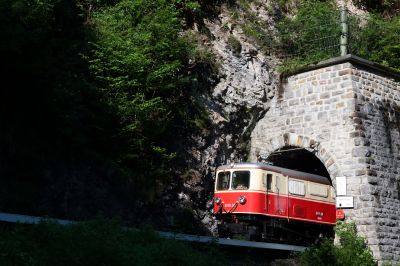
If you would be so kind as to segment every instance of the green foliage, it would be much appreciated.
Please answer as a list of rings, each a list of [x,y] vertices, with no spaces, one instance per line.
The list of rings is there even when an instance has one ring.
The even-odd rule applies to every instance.
[[[200,3],[197,1],[175,0],[171,1],[177,6],[187,11],[195,12],[201,8]]]
[[[183,88],[188,84],[189,79],[183,72],[189,56],[193,50],[186,44],[185,39],[179,37],[181,26],[175,6],[167,1],[137,1],[124,0],[113,6],[103,9],[95,14],[93,18],[95,33],[95,40],[92,52],[88,57],[89,67],[97,85],[107,96],[105,100],[117,111],[122,129],[121,135],[128,143],[125,154],[120,163],[130,171],[134,181],[140,189],[139,193],[149,196],[151,201],[158,183],[167,180],[170,164],[173,154],[163,146],[163,140],[181,113],[179,110],[191,102],[184,101],[180,102]],[[197,51],[196,55],[207,57],[206,53]],[[185,5],[191,4],[185,1]]]
[[[183,43],[177,37],[180,27],[176,12],[173,7],[162,1],[122,1],[116,5],[96,13],[94,19],[97,36],[93,54],[90,63],[91,70],[100,84],[108,89],[117,98],[132,97],[136,92],[151,93],[159,90],[167,93],[171,90],[176,89],[178,72],[182,66],[181,57],[185,55]]]
[[[356,227],[355,224],[349,223],[344,223],[342,222],[337,224],[335,231],[339,239],[340,245],[338,248],[338,265],[362,265],[366,266],[370,265],[372,266],[376,264],[371,251],[368,247],[365,238],[357,235]]]
[[[256,1],[244,1],[240,0],[242,1],[237,1],[231,4],[230,8],[231,16],[235,24],[239,25],[242,29],[245,35],[252,39],[260,48],[259,49],[266,53],[270,53],[271,39],[272,34],[270,31],[270,26],[267,22],[263,22],[257,15],[256,11],[252,8],[252,4],[259,5],[261,4]]]
[[[360,8],[365,9],[376,12],[383,12],[381,13],[392,15],[399,14],[400,10],[400,2],[397,0],[353,0],[353,2],[356,6]]]
[[[235,55],[238,56],[240,55],[242,48],[240,41],[232,35],[231,34],[228,38],[227,43]]]
[[[190,48],[188,51],[188,55],[192,62],[192,65],[199,64],[206,64],[210,66],[213,71],[217,74],[220,66],[214,54],[208,46],[204,45],[204,41],[207,37],[197,32],[193,31],[187,31],[183,37],[183,38]]]
[[[287,16],[282,18],[277,24],[278,38],[276,46],[285,59],[280,69],[281,72],[293,70],[298,67],[316,63],[322,60],[339,55],[340,23],[338,13],[334,4],[332,1],[321,2],[312,0],[314,1],[303,1],[298,10],[295,16]]]
[[[260,48],[264,53],[268,54],[270,53],[272,41],[271,40],[272,33],[268,30],[268,26],[263,24],[264,23],[260,23],[258,19],[251,19],[251,20],[243,25],[242,26],[243,31],[247,36],[251,38],[258,44]]]
[[[297,13],[294,16],[290,15],[282,18],[277,24],[278,36],[278,41],[276,45],[282,56],[285,59],[279,70],[282,72],[289,72],[300,67],[317,63],[323,60],[340,55],[340,38],[341,34],[340,17],[339,13],[333,2],[329,1],[324,2],[316,1],[304,1],[299,5]],[[350,14],[348,15],[349,28],[348,51],[350,53],[393,68],[400,69],[400,51],[399,47],[400,41],[400,17],[395,17],[385,20],[382,15],[375,15],[361,16]]]
[[[84,0],[5,0],[0,2],[0,52],[3,82],[8,85],[0,92],[0,120],[3,129],[0,138],[0,209],[4,211],[84,219],[102,213],[106,216],[117,216],[140,220],[142,211],[149,208],[136,208],[154,200],[158,188],[173,176],[176,161],[182,164],[181,141],[200,127],[206,127],[207,119],[202,106],[192,95],[193,91],[201,89],[195,76],[189,73],[197,64],[188,64],[194,48],[181,36],[181,14],[177,8],[178,3],[161,0],[144,1]],[[196,1],[181,1],[189,8],[196,9]],[[203,57],[211,56],[204,52]]]
[[[218,265],[221,259],[213,254],[215,247],[209,246],[204,246],[202,252],[197,251],[185,243],[167,239],[161,239],[154,231],[146,230],[131,230],[122,228],[118,223],[105,221],[94,221],[64,226],[48,222],[43,222],[37,225],[18,225],[14,228],[0,228],[0,265],[36,265],[40,266],[53,265],[145,265]]]
[[[174,5],[179,12],[181,18],[183,23],[187,28],[191,28],[196,23],[200,27],[204,26],[204,20],[203,22],[204,17],[214,17],[218,14],[218,10],[220,6],[221,2],[224,2],[224,0],[216,0],[218,1],[212,0],[171,0],[170,3]]]
[[[377,15],[369,15],[365,21],[358,20],[352,21],[353,31],[350,41],[352,45],[351,48],[352,52],[362,57],[370,60],[393,68],[400,69],[400,16],[394,17],[388,20],[384,20],[383,16]]]
[[[339,245],[334,245],[332,239],[325,239],[318,245],[313,246],[309,248],[304,252],[299,255],[299,260],[302,266],[330,265],[335,266],[376,266],[376,262],[373,257],[372,253],[368,247],[365,239],[357,234],[355,225],[351,223],[338,222],[335,231],[339,239]]]
[[[225,23],[221,28],[222,31],[224,32],[228,32],[229,31],[229,27],[227,23]]]

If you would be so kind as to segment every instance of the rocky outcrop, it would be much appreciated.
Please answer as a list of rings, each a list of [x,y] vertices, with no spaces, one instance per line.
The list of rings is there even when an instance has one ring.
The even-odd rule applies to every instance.
[[[193,209],[198,217],[209,228],[213,229],[213,220],[211,215],[213,182],[216,166],[232,161],[246,161],[250,148],[249,144],[251,132],[258,121],[262,118],[269,108],[270,101],[274,96],[277,90],[278,79],[275,71],[277,60],[261,51],[260,47],[256,45],[254,41],[246,35],[240,25],[240,18],[233,19],[231,9],[227,6],[222,6],[221,11],[217,18],[210,20],[205,19],[202,28],[207,27],[208,35],[203,40],[203,45],[207,46],[212,52],[218,69],[218,76],[210,81],[211,88],[208,93],[201,96],[208,113],[210,121],[210,126],[204,130],[202,135],[194,136],[197,147],[190,147],[195,163],[184,184],[183,192],[179,194],[180,206],[187,206]],[[260,21],[269,19],[265,12],[261,12],[259,6],[252,5],[250,12],[254,12]]]

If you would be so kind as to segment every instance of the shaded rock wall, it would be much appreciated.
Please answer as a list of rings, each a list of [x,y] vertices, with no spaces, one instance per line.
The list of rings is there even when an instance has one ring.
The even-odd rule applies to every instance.
[[[211,19],[205,19],[200,30],[208,32],[203,36],[202,45],[208,48],[214,55],[215,64],[218,68],[218,75],[211,81],[208,93],[200,95],[202,103],[206,106],[210,121],[209,127],[205,129],[202,134],[193,137],[197,146],[190,148],[192,156],[195,160],[191,163],[193,167],[184,185],[184,189],[179,195],[180,203],[177,205],[191,207],[207,227],[214,228],[211,214],[213,182],[216,167],[230,161],[240,161],[247,160],[250,148],[250,135],[255,125],[264,115],[269,108],[270,100],[275,96],[279,79],[275,71],[277,60],[270,56],[265,55],[252,39],[245,35],[237,18],[233,19],[230,7],[222,5],[218,16]],[[251,4],[251,10],[260,21],[270,19],[263,10],[266,9]],[[200,25],[195,25],[195,29],[199,32]],[[265,4],[267,1],[259,1]]]

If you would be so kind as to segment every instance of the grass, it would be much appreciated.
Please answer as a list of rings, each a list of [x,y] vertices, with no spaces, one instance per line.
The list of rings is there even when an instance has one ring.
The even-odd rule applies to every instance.
[[[48,222],[43,222],[37,225],[30,225],[2,226],[0,230],[0,265],[38,265],[42,266],[53,265],[150,265],[216,265],[220,265],[220,258],[214,254],[216,248],[210,244],[199,247],[195,247],[183,242],[160,238],[153,230],[129,230],[122,227],[117,222],[103,221],[92,221],[64,226]]]

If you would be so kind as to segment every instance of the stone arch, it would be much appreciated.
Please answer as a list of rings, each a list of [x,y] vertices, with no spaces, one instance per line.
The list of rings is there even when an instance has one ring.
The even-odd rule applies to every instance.
[[[284,133],[284,134],[277,136],[271,138],[264,142],[265,146],[261,149],[256,150],[257,155],[255,156],[266,158],[273,152],[283,147],[288,146],[293,146],[308,149],[306,150],[311,150],[314,155],[318,158],[325,167],[331,179],[332,183],[335,188],[336,181],[336,177],[341,175],[340,169],[333,155],[319,142],[307,136],[304,136],[293,133]]]

